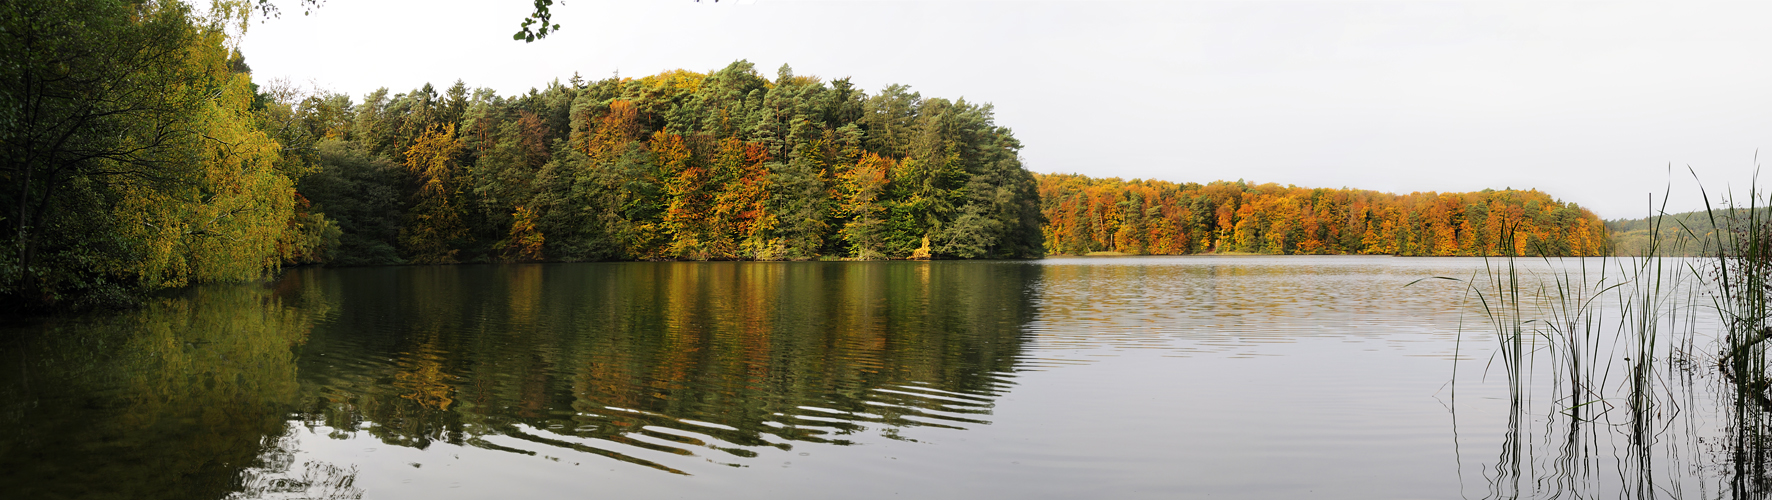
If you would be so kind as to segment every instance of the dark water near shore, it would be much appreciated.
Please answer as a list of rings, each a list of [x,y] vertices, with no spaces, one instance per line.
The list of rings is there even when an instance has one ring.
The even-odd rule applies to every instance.
[[[1608,497],[1638,491],[1617,479],[1618,440],[1591,425],[1577,473],[1557,463],[1555,398],[1514,416],[1504,385],[1483,372],[1496,343],[1460,285],[1446,281],[1407,284],[1428,276],[1469,276],[1484,269],[1484,260],[1363,257],[1189,257],[1043,260],[1030,262],[620,263],[292,270],[272,285],[207,286],[130,313],[44,321],[11,328],[0,352],[0,489],[10,498],[991,498],[1348,498],[1547,497],[1564,490]],[[1692,497],[1719,497],[1717,463],[1697,438],[1720,435],[1703,382],[1687,382],[1680,431],[1660,434],[1658,488]],[[1458,387],[1450,387],[1455,352],[1463,358]],[[1570,265],[1538,262],[1547,272]]]

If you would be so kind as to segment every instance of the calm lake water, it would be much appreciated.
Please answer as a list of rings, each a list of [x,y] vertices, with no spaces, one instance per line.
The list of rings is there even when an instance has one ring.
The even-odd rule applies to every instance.
[[[1462,282],[1420,279],[1479,275],[1485,260],[1369,257],[1059,258],[1022,262],[616,263],[292,270],[270,285],[212,286],[157,300],[140,312],[32,322],[7,329],[0,353],[0,489],[10,498],[1184,498],[1721,497],[1729,494],[1728,424],[1716,409],[1715,384],[1697,371],[1663,370],[1659,431],[1632,439],[1618,399],[1562,400],[1551,355],[1531,363],[1525,401],[1515,406],[1496,355],[1496,335]],[[1665,342],[1708,346],[1715,324],[1695,308],[1669,310]],[[1583,260],[1522,263],[1538,277],[1580,268]],[[1578,406],[1599,409],[1573,424],[1556,416]],[[1594,360],[1617,362],[1608,346]]]

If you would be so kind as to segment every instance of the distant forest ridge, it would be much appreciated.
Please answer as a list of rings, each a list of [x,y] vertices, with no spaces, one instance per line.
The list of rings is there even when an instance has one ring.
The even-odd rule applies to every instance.
[[[1716,247],[1716,224],[1720,223],[1726,228],[1744,223],[1750,214],[1747,209],[1722,209],[1713,211],[1696,211],[1661,215],[1636,219],[1605,220],[1616,254],[1622,256],[1648,256],[1653,245],[1654,255],[1675,256],[1691,256],[1714,255]],[[1766,222],[1772,213],[1765,208],[1760,208],[1754,218]]]
[[[1579,256],[1607,255],[1609,248],[1606,227],[1595,214],[1572,203],[1565,203],[1536,190],[1488,190],[1466,193],[1414,193],[1403,195],[1345,188],[1330,189],[1220,181],[1205,184],[1144,180],[1098,179],[1069,174],[1037,174],[1042,212],[1048,223],[1042,228],[1048,252],[1058,254],[1109,252],[1136,254],[1254,253],[1261,254],[1378,254],[1408,256],[1492,256],[1513,255]]]

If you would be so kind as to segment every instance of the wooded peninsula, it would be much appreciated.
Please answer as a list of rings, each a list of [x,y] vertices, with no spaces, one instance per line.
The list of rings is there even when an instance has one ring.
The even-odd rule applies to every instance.
[[[3,17],[0,45],[17,64],[0,66],[0,139],[5,142],[0,193],[0,298],[6,310],[122,305],[147,292],[201,282],[255,279],[288,265],[372,265],[550,261],[1038,258],[1050,254],[1177,254],[1602,255],[1609,251],[1606,228],[1592,212],[1535,191],[1394,194],[1220,181],[1203,184],[1030,173],[1020,161],[1020,144],[986,104],[921,95],[899,84],[868,95],[847,80],[798,75],[785,64],[769,78],[745,60],[707,73],[678,70],[650,76],[558,81],[513,97],[456,83],[395,93],[382,89],[362,97],[254,83],[247,61],[227,42],[228,26],[246,19],[244,3],[199,16],[179,2],[25,2]]]

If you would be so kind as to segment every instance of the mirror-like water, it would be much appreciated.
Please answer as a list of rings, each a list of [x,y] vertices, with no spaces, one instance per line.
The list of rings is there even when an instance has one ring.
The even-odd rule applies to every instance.
[[[0,367],[0,489],[30,498],[491,498],[621,497],[854,498],[1176,498],[1391,498],[1613,496],[1659,491],[1708,497],[1721,491],[1719,424],[1704,382],[1674,369],[1665,374],[1671,426],[1640,446],[1618,432],[1612,412],[1579,413],[1593,423],[1571,426],[1554,415],[1582,402],[1560,399],[1556,376],[1537,376],[1525,385],[1554,395],[1516,405],[1493,358],[1497,338],[1462,283],[1418,278],[1480,274],[1485,260],[1364,257],[1184,257],[1044,260],[1031,262],[629,263],[291,270],[270,286],[215,286],[157,300],[144,310],[93,317],[39,321],[6,329]],[[1537,271],[1570,270],[1573,261],[1536,262]],[[1606,465],[1625,455],[1646,457],[1641,466]],[[1619,470],[1660,482],[1633,486]],[[1527,364],[1554,374],[1551,357]],[[1619,406],[1599,395],[1591,408]]]

